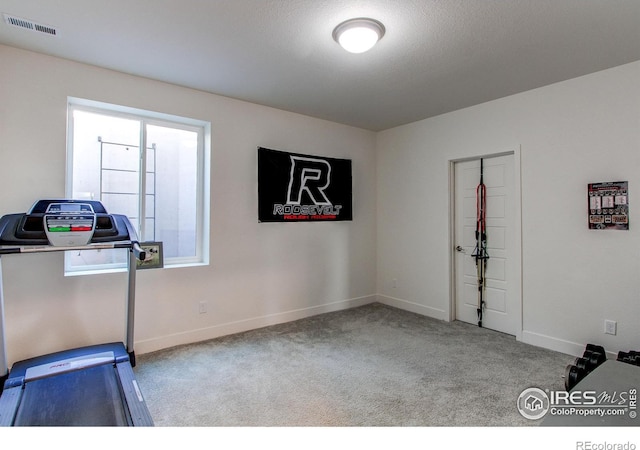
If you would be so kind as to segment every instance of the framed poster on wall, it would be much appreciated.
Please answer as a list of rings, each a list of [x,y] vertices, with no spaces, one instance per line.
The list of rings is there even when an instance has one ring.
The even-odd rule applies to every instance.
[[[588,205],[589,229],[608,229],[629,230],[629,214],[628,181],[620,181],[618,182],[608,182],[592,183],[588,184]]]
[[[258,222],[307,222],[330,221],[352,221],[352,165],[350,160],[285,152],[258,147]]]

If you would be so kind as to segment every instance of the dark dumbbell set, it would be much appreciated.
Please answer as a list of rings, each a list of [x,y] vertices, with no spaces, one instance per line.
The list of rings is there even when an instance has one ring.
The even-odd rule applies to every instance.
[[[640,351],[635,351],[623,352],[618,352],[617,361],[623,362],[637,366],[640,366]]]
[[[593,344],[587,344],[582,357],[578,357],[574,362],[566,367],[564,379],[566,391],[570,390],[590,373],[607,360],[605,349],[601,346]],[[640,352],[634,351],[624,352],[620,351],[617,357],[617,361],[628,363],[633,365],[640,366]]]
[[[566,391],[571,390],[577,383],[583,379],[600,365],[607,360],[605,350],[602,346],[591,344],[587,344],[582,357],[578,357],[573,364],[571,364],[566,367],[564,379]]]

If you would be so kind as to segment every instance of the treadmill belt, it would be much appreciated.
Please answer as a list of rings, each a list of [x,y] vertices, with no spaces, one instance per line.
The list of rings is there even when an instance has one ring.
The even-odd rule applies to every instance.
[[[111,363],[103,365],[32,381],[26,383],[14,426],[127,426],[128,422],[115,368]]]

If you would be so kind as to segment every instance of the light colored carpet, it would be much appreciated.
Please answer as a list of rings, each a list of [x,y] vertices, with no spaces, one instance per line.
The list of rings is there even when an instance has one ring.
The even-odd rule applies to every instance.
[[[447,323],[380,304],[370,305],[319,316],[138,356],[135,372],[156,426],[253,426],[315,426],[527,426],[540,424],[523,418],[516,409],[517,396],[528,387],[559,390],[564,388],[562,377],[565,367],[574,359],[567,355],[517,342],[513,337],[460,322]]]

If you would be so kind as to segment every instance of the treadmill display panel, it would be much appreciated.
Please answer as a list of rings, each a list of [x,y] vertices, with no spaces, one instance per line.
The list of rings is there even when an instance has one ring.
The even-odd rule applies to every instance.
[[[84,203],[64,203],[51,203],[48,207],[43,219],[45,232],[51,245],[56,246],[74,246],[85,245],[90,242],[94,232],[96,223],[96,216],[91,205]]]

